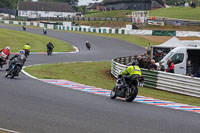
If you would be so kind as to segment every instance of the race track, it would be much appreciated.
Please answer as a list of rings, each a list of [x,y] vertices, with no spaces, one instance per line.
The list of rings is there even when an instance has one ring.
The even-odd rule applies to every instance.
[[[45,83],[28,77],[22,74],[18,78],[12,79],[8,79],[4,78],[4,69],[1,69],[0,74],[0,128],[4,128],[24,133],[200,133],[200,114],[189,112],[154,106],[136,102],[128,103],[122,100],[112,100],[107,97],[65,88]],[[48,31],[48,36],[54,37],[68,42],[79,48],[81,52],[74,54],[61,54],[50,57],[46,55],[31,55],[25,65],[50,63],[61,62],[88,61],[109,61],[114,58],[122,56],[127,56],[140,54],[144,52],[144,48],[122,41],[113,39],[81,34],[77,34],[70,32],[52,31]],[[18,30],[22,31],[21,27],[15,27],[0,24],[0,28],[4,28]],[[93,44],[91,51],[87,51],[85,47],[85,41],[88,40]],[[26,31],[38,34],[42,33],[41,29],[29,29]]]

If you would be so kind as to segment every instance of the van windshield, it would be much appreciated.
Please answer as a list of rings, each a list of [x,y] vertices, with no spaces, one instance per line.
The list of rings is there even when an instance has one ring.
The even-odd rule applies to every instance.
[[[171,56],[172,54],[173,56],[174,52],[170,52],[160,61],[163,62],[164,62],[168,60]]]

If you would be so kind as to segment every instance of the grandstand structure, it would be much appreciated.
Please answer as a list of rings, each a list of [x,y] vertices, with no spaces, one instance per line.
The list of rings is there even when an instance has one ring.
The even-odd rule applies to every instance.
[[[164,3],[163,0],[103,0],[102,3],[107,9],[112,10],[150,10],[164,7]]]

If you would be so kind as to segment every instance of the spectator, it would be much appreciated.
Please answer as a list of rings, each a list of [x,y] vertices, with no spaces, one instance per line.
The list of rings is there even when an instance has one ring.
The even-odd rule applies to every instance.
[[[149,41],[147,51],[147,55],[150,56],[151,54],[151,47],[152,47],[150,42]]]
[[[166,70],[166,72],[173,73],[174,73],[174,64],[170,58],[167,63],[168,67]]]
[[[135,4],[134,6],[134,10],[137,10],[137,6]]]
[[[151,60],[151,63],[148,68],[150,70],[157,70],[157,65],[155,64],[155,60]]]
[[[161,61],[160,60],[159,65],[157,68],[158,71],[165,71],[165,69],[164,64],[163,66]]]
[[[139,64],[139,67],[142,68],[144,68],[144,63],[141,56],[139,56],[138,55],[137,60]]]
[[[151,58],[149,57],[143,60],[144,64],[143,62],[144,65],[142,66],[147,69],[148,69],[151,63]]]

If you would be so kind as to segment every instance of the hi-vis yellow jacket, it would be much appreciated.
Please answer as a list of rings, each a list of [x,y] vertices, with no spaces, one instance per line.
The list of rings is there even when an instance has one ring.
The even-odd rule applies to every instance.
[[[133,66],[129,66],[126,70],[122,71],[121,75],[133,75],[137,74],[141,76],[141,68],[140,70],[139,66],[135,65]]]

